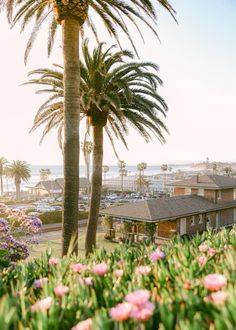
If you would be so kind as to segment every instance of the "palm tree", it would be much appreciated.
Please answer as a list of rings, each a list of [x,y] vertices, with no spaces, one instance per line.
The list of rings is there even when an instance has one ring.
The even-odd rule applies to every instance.
[[[49,169],[42,169],[44,168],[40,169],[40,180],[45,181],[45,180],[49,180],[49,175],[51,174],[51,170]]]
[[[10,175],[14,180],[16,188],[16,200],[19,201],[20,199],[20,187],[22,180],[27,182],[31,175],[30,176],[31,171],[28,164],[24,161],[22,161],[16,160],[18,161],[13,161],[13,162],[9,167],[9,173]]]
[[[166,164],[162,164],[161,166],[161,170],[163,173],[163,181],[164,191],[166,191],[166,173],[168,170],[168,165]]]
[[[79,132],[80,108],[80,71],[79,42],[81,34],[84,29],[84,22],[91,30],[98,41],[98,35],[93,16],[99,17],[107,31],[112,36],[120,43],[116,28],[120,28],[128,38],[135,50],[135,45],[129,32],[129,28],[124,18],[125,18],[135,26],[142,37],[142,35],[137,23],[137,19],[146,24],[156,36],[155,24],[157,19],[155,9],[151,1],[143,0],[122,1],[118,0],[69,0],[65,1],[57,0],[0,0],[0,8],[4,7],[6,9],[8,18],[13,27],[16,23],[21,22],[21,30],[23,31],[29,23],[34,22],[34,27],[27,45],[25,55],[26,60],[38,33],[43,24],[49,22],[48,52],[50,53],[55,37],[58,25],[59,23],[62,28],[62,44],[64,68],[64,78],[63,82],[65,94],[63,103],[64,113],[64,146],[63,150],[64,164],[64,178],[65,182],[64,191],[63,226],[63,239],[62,254],[65,255],[68,251],[72,236],[77,243],[78,235],[78,225],[77,220],[78,216],[79,174]],[[156,2],[169,11],[174,18],[174,10],[167,0],[157,0]],[[78,247],[76,243],[71,251],[77,253]]]
[[[1,157],[0,160],[0,193],[2,197],[3,193],[3,178],[5,166],[7,163],[7,159],[3,157]]]
[[[102,166],[103,176],[103,185],[105,186],[106,177],[106,173],[110,172],[109,171],[109,166],[108,165],[104,165]]]
[[[90,155],[92,152],[93,148],[93,144],[92,142],[85,139],[83,143],[81,145],[84,156],[85,164],[86,168],[87,186],[88,203],[88,207],[90,203]]]
[[[154,134],[161,142],[165,141],[161,130],[167,130],[161,119],[159,117],[159,113],[165,116],[167,109],[166,103],[158,94],[156,89],[162,82],[157,74],[158,68],[154,63],[139,63],[131,61],[125,64],[123,60],[132,58],[132,54],[127,51],[118,51],[114,52],[112,47],[105,51],[103,51],[104,44],[100,44],[91,55],[88,50],[88,43],[84,42],[82,50],[84,60],[81,64],[80,70],[81,74],[81,105],[82,117],[86,115],[88,126],[92,129],[93,151],[93,165],[91,203],[86,242],[86,250],[90,252],[96,241],[96,230],[100,201],[102,181],[103,135],[104,130],[108,136],[113,146],[114,146],[113,136],[120,139],[127,147],[125,137],[128,133],[128,124],[136,129],[147,142],[151,140]],[[62,68],[58,66],[54,70],[42,69],[32,71],[30,75],[38,78],[31,79],[27,84],[35,84],[45,86],[37,92],[50,93],[49,99],[40,107],[34,121],[33,130],[42,125],[46,124],[43,137],[53,128],[58,128],[59,134],[60,135],[64,123],[63,118],[63,97],[64,93],[62,81],[63,77]]]
[[[137,169],[139,174],[138,173],[138,177],[136,181],[138,191],[141,193],[145,192],[144,191],[145,181],[144,171],[147,167],[147,164],[143,162],[137,165]]]
[[[127,172],[128,173],[126,168],[126,164],[124,161],[120,161],[118,162],[119,174],[121,178],[121,191],[123,196],[123,191],[124,189],[123,190],[124,183],[123,185],[124,181],[123,183],[124,179],[124,177],[127,176]]]

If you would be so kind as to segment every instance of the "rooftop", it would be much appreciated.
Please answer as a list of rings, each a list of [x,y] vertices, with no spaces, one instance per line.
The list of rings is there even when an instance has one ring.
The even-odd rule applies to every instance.
[[[175,182],[170,184],[171,186],[186,187],[193,187],[212,188],[218,189],[221,188],[236,188],[236,179],[227,176],[221,175],[196,175],[187,179]]]
[[[182,196],[177,196],[165,198],[161,198],[146,200],[141,202],[125,204],[125,205],[111,207],[101,211],[100,212],[101,215],[110,215],[118,218],[122,218],[136,220],[156,221],[161,220],[166,220],[173,219],[199,213],[204,213],[212,211],[236,206],[236,201],[218,204],[212,202],[203,197],[195,195],[184,195]]]

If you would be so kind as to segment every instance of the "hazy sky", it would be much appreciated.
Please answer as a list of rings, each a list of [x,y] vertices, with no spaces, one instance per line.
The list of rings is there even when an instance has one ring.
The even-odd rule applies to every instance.
[[[165,99],[169,107],[169,111],[166,123],[171,135],[166,136],[167,142],[163,147],[157,140],[147,144],[131,130],[128,138],[129,152],[118,143],[118,151],[121,159],[125,160],[127,164],[135,164],[142,161],[152,164],[167,162],[204,160],[207,156],[213,161],[223,160],[227,161],[236,160],[235,148],[236,132],[235,128],[236,120],[236,5],[234,0],[172,0],[173,7],[177,10],[178,25],[171,19],[169,15],[159,8],[159,17],[158,32],[161,39],[161,43],[155,40],[148,31],[144,31],[146,41],[144,46],[141,40],[137,39],[140,56],[142,60],[155,61],[160,67],[160,75],[164,82],[164,87],[160,88],[159,92]],[[0,42],[1,46],[0,59],[0,89],[1,93],[0,114],[0,155],[12,160],[25,160],[32,164],[62,164],[62,158],[57,143],[56,134],[52,134],[46,138],[43,144],[39,145],[41,131],[29,134],[33,119],[37,109],[45,97],[34,94],[35,88],[19,85],[27,80],[27,72],[32,69],[43,67],[50,67],[51,63],[62,63],[59,32],[56,46],[50,59],[47,58],[46,45],[47,36],[46,31],[42,32],[31,54],[27,67],[23,62],[23,55],[28,34],[23,32],[20,36],[18,27],[10,30],[3,12],[0,17]],[[107,141],[105,147],[104,163],[111,164],[116,163],[116,159]],[[103,38],[108,41],[107,36]]]

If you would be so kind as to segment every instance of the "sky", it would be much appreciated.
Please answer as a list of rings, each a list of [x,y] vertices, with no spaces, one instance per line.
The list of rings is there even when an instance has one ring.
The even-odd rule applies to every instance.
[[[161,42],[157,41],[148,30],[142,27],[145,40],[145,45],[138,37],[136,32],[131,29],[142,61],[152,61],[158,64],[160,68],[159,75],[164,82],[164,86],[159,88],[158,92],[166,101],[169,108],[168,115],[165,121],[170,133],[166,138],[166,144],[162,145],[155,139],[147,145],[131,128],[127,139],[130,150],[126,150],[118,141],[117,150],[120,158],[128,164],[136,164],[145,160],[148,164],[175,163],[202,161],[209,157],[210,161],[236,161],[235,147],[236,135],[235,125],[236,121],[236,95],[235,91],[236,81],[236,4],[234,0],[172,0],[171,2],[177,13],[178,24],[162,9],[158,6],[158,32]],[[27,73],[34,68],[50,67],[52,63],[62,64],[60,30],[52,54],[48,59],[46,50],[47,30],[42,30],[25,67],[23,55],[28,36],[28,32],[20,34],[19,27],[10,28],[2,12],[0,18],[0,89],[1,93],[0,106],[0,156],[6,157],[9,161],[16,160],[24,160],[31,164],[40,164],[45,165],[62,164],[61,152],[58,146],[55,132],[48,135],[42,144],[39,143],[42,130],[29,134],[36,111],[45,98],[43,95],[35,95],[35,86],[21,86],[27,79]],[[104,164],[115,164],[117,160],[108,141],[105,141],[104,156]],[[104,38],[108,45],[114,44],[105,33]],[[124,40],[123,45],[130,48],[129,44]]]

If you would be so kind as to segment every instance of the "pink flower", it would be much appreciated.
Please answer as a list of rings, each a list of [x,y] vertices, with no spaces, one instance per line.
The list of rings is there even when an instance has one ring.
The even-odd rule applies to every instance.
[[[158,248],[153,252],[152,252],[150,256],[150,260],[153,262],[157,261],[161,259],[164,259],[165,257],[165,253],[163,252]]]
[[[46,298],[38,301],[33,305],[31,307],[31,311],[34,312],[38,312],[47,311],[51,306],[53,302],[53,298],[52,297],[48,297]]]
[[[210,274],[203,278],[203,283],[205,287],[206,288],[212,291],[216,291],[219,290],[225,286],[227,282],[227,278],[226,280],[225,276],[218,274]]]
[[[207,260],[208,260],[206,256],[199,256],[197,260],[198,261],[198,265],[200,266],[204,266],[206,264]]]
[[[133,292],[126,295],[125,300],[130,303],[137,305],[141,305],[147,302],[150,296],[150,292],[147,290],[137,290]]]
[[[72,330],[91,330],[92,328],[92,319],[90,318],[86,320],[80,322],[71,329]]]
[[[80,278],[79,281],[81,285],[92,286],[93,282],[91,277],[86,277],[84,278]]]
[[[64,286],[60,284],[59,286],[58,284],[58,286],[54,288],[54,292],[57,297],[61,297],[68,293],[69,292],[69,288],[68,286]]]
[[[207,253],[210,257],[214,256],[216,252],[215,249],[211,248],[209,248],[207,252]]]
[[[35,288],[42,288],[44,284],[48,282],[48,278],[44,277],[46,278],[43,278],[35,280],[33,284]]]
[[[80,263],[76,263],[78,264],[73,264],[69,267],[76,273],[79,273],[84,271],[88,268],[86,266]]]
[[[140,266],[136,268],[135,273],[138,275],[146,275],[150,273],[151,269],[149,266]]]
[[[192,287],[192,285],[190,281],[185,281],[183,284],[183,288],[187,290],[191,289]]]
[[[99,276],[104,276],[108,271],[108,266],[107,264],[103,262],[103,263],[98,264],[93,266],[92,270],[94,274],[98,275]]]
[[[114,274],[117,278],[121,278],[123,275],[124,271],[121,269],[116,269],[115,271],[114,269]]]
[[[132,304],[128,302],[124,302],[124,303],[119,304],[111,309],[109,313],[112,319],[116,321],[123,321],[128,319],[130,315],[133,306]]]
[[[224,303],[227,299],[227,295],[226,293],[222,291],[217,291],[219,292],[214,292],[210,295],[212,300],[215,304],[220,304]]]
[[[155,308],[153,303],[152,305],[152,303],[148,301],[143,304],[138,306],[137,305],[133,306],[132,312],[131,313],[131,317],[136,320],[143,322],[147,320],[152,316],[154,308]]]
[[[49,265],[51,266],[55,266],[59,263],[59,259],[55,257],[51,257],[48,262]]]
[[[209,247],[206,243],[202,243],[204,244],[201,244],[198,248],[200,252],[206,252],[209,248]]]

